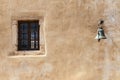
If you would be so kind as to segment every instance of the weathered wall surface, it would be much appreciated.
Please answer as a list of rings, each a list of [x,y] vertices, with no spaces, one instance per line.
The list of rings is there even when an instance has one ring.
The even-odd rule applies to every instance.
[[[119,55],[120,49],[120,37],[119,39],[120,33],[119,34],[120,28],[120,1],[118,0],[0,0],[0,62],[0,80],[119,80],[120,78],[120,53]],[[38,16],[42,16],[44,19],[44,23],[46,43],[46,48],[47,56],[43,57],[27,57],[9,58],[8,54],[12,51],[11,23],[13,17],[21,15],[26,15],[27,17],[27,14],[31,14],[31,16],[38,15]],[[108,39],[100,41],[99,43],[94,39],[96,35],[97,26],[98,22],[100,19],[104,19],[105,22],[104,27],[107,38]]]

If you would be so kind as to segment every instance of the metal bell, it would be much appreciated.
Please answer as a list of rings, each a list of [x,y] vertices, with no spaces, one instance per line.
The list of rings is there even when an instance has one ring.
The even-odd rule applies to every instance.
[[[106,39],[106,36],[105,36],[103,28],[98,28],[98,33],[96,37],[94,38],[97,39]]]

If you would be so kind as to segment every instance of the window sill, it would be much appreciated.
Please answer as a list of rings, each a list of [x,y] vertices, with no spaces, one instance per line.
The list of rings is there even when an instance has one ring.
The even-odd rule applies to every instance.
[[[36,58],[39,57],[37,58],[42,57],[46,57],[45,53],[44,55],[23,55],[11,56],[7,57],[10,58]]]
[[[9,54],[9,58],[13,58],[26,57],[45,57],[46,56],[45,52],[42,52],[38,50],[39,51],[16,51],[12,52]]]
[[[45,47],[46,46],[42,45],[40,46],[40,50],[30,50],[20,51],[14,50],[11,52],[10,52],[8,56],[11,58],[15,58],[24,57],[45,57],[46,56]]]

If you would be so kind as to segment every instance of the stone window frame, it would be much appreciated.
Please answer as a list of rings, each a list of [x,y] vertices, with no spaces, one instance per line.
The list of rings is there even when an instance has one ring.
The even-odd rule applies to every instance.
[[[45,33],[44,22],[44,18],[40,16],[33,16],[29,15],[25,16],[27,15],[24,15],[20,16],[13,16],[11,22],[12,20],[11,24],[11,28],[12,40],[12,52],[9,53],[9,57],[42,57],[46,56],[46,51],[45,40],[46,42],[45,37]],[[39,44],[40,44],[39,47],[41,49],[37,50],[31,51],[24,50],[26,51],[18,51],[17,46],[18,48],[18,21],[20,20],[39,20],[39,26],[40,24],[39,33],[40,34],[39,37],[40,38],[39,41],[40,39]]]

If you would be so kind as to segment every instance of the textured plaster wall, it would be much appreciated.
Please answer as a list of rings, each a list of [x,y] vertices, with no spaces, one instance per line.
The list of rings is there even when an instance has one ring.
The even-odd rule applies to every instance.
[[[120,32],[119,34],[120,28],[120,1],[118,0],[0,0],[0,62],[0,80],[120,80]],[[40,16],[44,18],[44,24],[46,43],[46,51],[47,55],[44,57],[23,57],[11,58],[9,57],[9,53],[13,51],[12,44],[12,37],[11,26],[13,18],[23,15],[27,16],[28,13],[28,17],[35,16]],[[106,40],[101,40],[101,42],[97,42],[95,39],[98,22],[102,18],[105,22],[104,27],[107,38]]]

